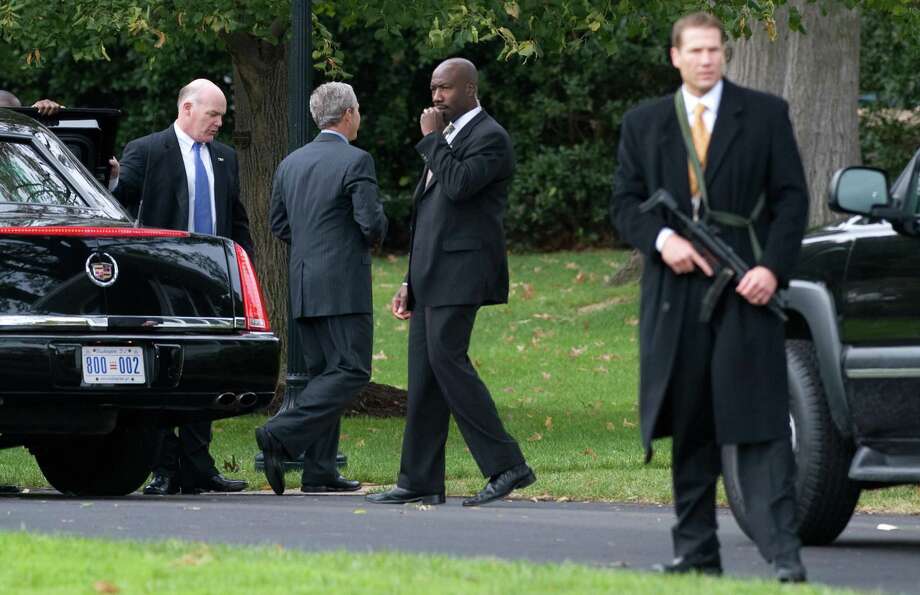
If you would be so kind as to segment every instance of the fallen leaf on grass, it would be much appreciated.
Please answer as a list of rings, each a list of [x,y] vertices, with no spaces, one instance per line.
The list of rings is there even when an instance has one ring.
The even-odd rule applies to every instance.
[[[523,283],[522,290],[521,299],[525,300],[529,300],[533,298],[534,294],[534,290],[532,285],[527,283]]]
[[[573,281],[577,284],[581,284],[585,281],[586,277],[586,276],[583,271],[579,271],[577,275],[575,277]]]
[[[544,380],[550,380],[552,376],[551,375],[550,373],[544,371],[543,373],[542,371],[542,376]]]
[[[231,455],[229,459],[224,459],[222,464],[223,470],[229,473],[237,473],[241,471],[241,465],[239,461],[235,455]]]
[[[375,360],[388,360],[388,357],[382,349],[381,351],[372,355],[372,359]]]
[[[630,421],[626,418],[624,418],[623,421],[623,427],[629,428],[633,428],[637,426],[636,425],[635,423]]]
[[[542,320],[553,320],[554,318],[551,314],[545,313],[538,313],[533,315],[533,319],[534,318]]]
[[[94,590],[98,593],[119,593],[120,589],[115,585],[107,581],[97,581],[93,583]]]
[[[620,356],[610,353],[606,353],[599,355],[596,359],[607,362],[620,359]]]
[[[544,425],[545,428],[550,432],[553,428],[553,419],[551,416],[547,416],[545,420]]]
[[[596,453],[593,449],[589,447],[590,448],[586,448],[583,452],[584,455],[589,456],[596,459],[597,458],[597,454]]]
[[[584,354],[587,350],[587,346],[579,347],[575,347],[573,346],[570,350],[568,355],[573,358],[579,357]]]
[[[577,269],[578,265],[574,262],[569,262],[564,265],[566,269],[573,270]]]
[[[355,447],[359,448],[363,448],[365,446],[365,442],[362,438],[355,443]]]
[[[539,432],[535,432],[527,439],[529,442],[533,442],[542,440],[543,439],[543,435]]]
[[[608,373],[608,369],[606,367],[602,366],[598,366],[594,368],[594,371],[605,374]]]
[[[397,257],[393,254],[388,254],[386,257],[387,262],[392,263],[394,263],[398,261]]]
[[[626,319],[625,318],[624,323],[629,326],[637,326],[639,323],[639,319],[635,317],[630,317]]]
[[[616,427],[616,426],[613,421],[608,421],[606,424],[606,429],[609,431],[615,431]]]
[[[510,387],[505,387],[501,390],[506,393],[514,393],[515,391],[515,389],[514,388],[509,386]]]
[[[213,561],[214,559],[208,547],[206,546],[202,546],[186,554],[175,561],[175,564],[185,566],[200,566]]]
[[[408,330],[408,325],[404,322],[402,322],[393,327],[395,332],[404,332]]]

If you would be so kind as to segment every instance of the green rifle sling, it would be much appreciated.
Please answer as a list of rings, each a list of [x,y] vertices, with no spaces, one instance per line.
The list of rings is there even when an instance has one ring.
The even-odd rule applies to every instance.
[[[678,121],[688,156],[689,162],[696,176],[703,206],[703,219],[705,223],[710,219],[720,224],[738,228],[747,228],[755,260],[759,262],[762,256],[762,250],[754,228],[754,222],[760,215],[765,203],[765,196],[762,192],[756,204],[749,217],[744,217],[735,213],[724,211],[711,210],[709,206],[708,193],[701,163],[692,140],[692,136],[687,116],[687,112],[682,93],[679,89],[675,95],[675,108]]]

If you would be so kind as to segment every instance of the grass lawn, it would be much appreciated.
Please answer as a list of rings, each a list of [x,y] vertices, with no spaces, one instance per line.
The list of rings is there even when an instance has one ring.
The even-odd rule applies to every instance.
[[[789,589],[773,582],[691,577],[667,577],[565,564],[540,564],[391,553],[361,554],[342,552],[310,554],[274,547],[246,548],[178,542],[144,543],[30,535],[23,533],[0,534],[0,548],[13,563],[0,564],[0,582],[8,592],[20,594],[45,593],[343,593],[455,594],[460,595],[522,593],[658,593],[751,594],[789,593]],[[820,586],[796,586],[795,593],[854,593]]]
[[[604,281],[627,256],[624,252],[594,251],[590,252],[513,255],[510,260],[512,286],[509,304],[480,309],[470,356],[492,392],[507,427],[520,442],[530,464],[537,470],[538,482],[521,496],[670,503],[669,442],[659,441],[654,462],[644,466],[638,431],[637,396],[638,362],[637,338],[638,286],[608,287]],[[405,273],[405,257],[376,259],[373,267],[376,311],[373,380],[406,388],[408,324],[390,316],[387,305]],[[348,476],[367,482],[386,484],[395,482],[404,421],[358,417],[344,420],[341,450],[349,456]],[[256,450],[252,429],[264,421],[264,416],[249,416],[216,422],[212,454],[226,474],[247,479],[254,488],[268,489],[263,475],[252,467]],[[482,487],[483,481],[457,430],[453,427],[447,449],[448,493],[470,495]],[[29,455],[21,449],[0,451],[0,482],[39,487],[46,483]],[[912,486],[863,493],[862,509],[907,512],[920,512],[920,489]],[[287,477],[288,486],[299,486],[299,477],[293,473]]]

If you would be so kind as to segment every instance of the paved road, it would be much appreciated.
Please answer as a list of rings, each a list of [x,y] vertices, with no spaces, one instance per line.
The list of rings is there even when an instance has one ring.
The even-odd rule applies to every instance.
[[[359,496],[310,496],[291,491],[282,498],[269,494],[206,495],[159,498],[134,495],[125,498],[89,500],[66,498],[55,493],[42,491],[16,496],[0,496],[0,529],[146,540],[172,538],[230,544],[276,544],[309,551],[344,548],[355,551],[393,550],[557,562],[567,560],[598,566],[644,569],[669,557],[672,510],[668,507],[592,503],[508,501],[477,509],[462,508],[458,499],[450,499],[446,505],[433,507],[370,505]],[[861,589],[879,589],[889,593],[920,593],[920,516],[857,515],[833,547],[806,548],[803,555],[812,581]],[[719,511],[724,566],[729,575],[772,577],[771,571],[737,527],[728,511]]]

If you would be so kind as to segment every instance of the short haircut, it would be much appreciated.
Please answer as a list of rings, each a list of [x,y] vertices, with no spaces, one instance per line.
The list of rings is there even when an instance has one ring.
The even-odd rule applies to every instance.
[[[0,107],[20,107],[21,103],[19,99],[12,93],[8,91],[4,90],[0,90]]]
[[[342,118],[347,109],[357,107],[358,102],[354,91],[350,84],[339,82],[330,82],[317,87],[310,96],[309,106],[311,115],[317,126],[322,130],[337,124]]]
[[[217,87],[212,82],[206,79],[196,79],[186,85],[180,90],[177,101],[177,107],[180,111],[184,102],[189,101],[193,103],[197,103],[197,97],[200,91],[207,87]]]
[[[714,15],[706,12],[696,12],[684,16],[677,20],[672,26],[671,39],[671,45],[676,48],[680,48],[681,42],[681,37],[684,30],[690,28],[707,28],[718,29],[720,33],[720,37],[724,43],[726,38],[725,29],[720,19]]]

